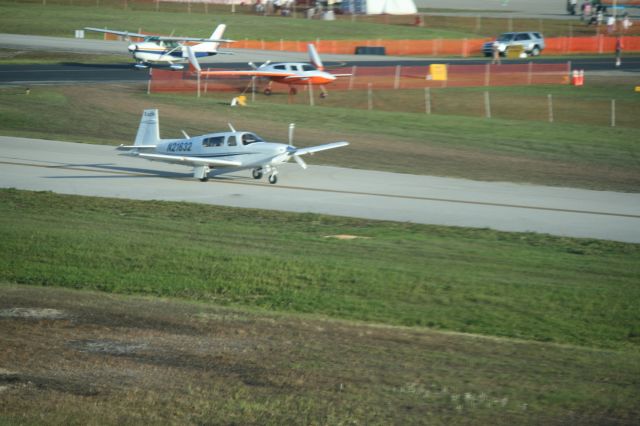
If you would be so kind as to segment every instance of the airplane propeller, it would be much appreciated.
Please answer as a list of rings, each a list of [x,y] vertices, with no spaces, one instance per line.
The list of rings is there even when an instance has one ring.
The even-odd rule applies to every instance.
[[[293,157],[297,164],[304,169],[307,169],[307,165],[304,161],[300,156],[296,154],[297,149],[293,145],[293,139],[295,127],[295,123],[290,123],[289,127],[288,138],[288,143],[290,147],[288,151],[289,155]]]
[[[256,66],[254,62],[250,61],[248,64],[252,69],[257,70],[262,68],[270,64],[271,62],[272,61],[268,60],[262,64],[258,66]]]

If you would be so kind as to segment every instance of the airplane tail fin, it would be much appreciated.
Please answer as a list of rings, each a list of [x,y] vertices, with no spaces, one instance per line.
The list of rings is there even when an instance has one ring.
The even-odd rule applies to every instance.
[[[134,144],[134,146],[144,146],[151,145],[155,146],[160,141],[159,128],[158,109],[146,109],[143,113],[138,130]]]
[[[211,54],[216,54],[219,46],[221,42],[215,42],[206,42],[200,43],[192,47],[195,52],[205,52]],[[209,39],[213,40],[221,40],[226,29],[226,24],[219,24],[216,28]]]
[[[310,59],[310,61],[319,71],[323,71],[324,67],[322,62],[313,44],[309,43],[308,46],[308,51]]]
[[[187,53],[187,55],[189,63],[189,71],[197,73],[201,73],[201,68],[199,63],[193,50],[192,47],[188,46],[186,47]]]

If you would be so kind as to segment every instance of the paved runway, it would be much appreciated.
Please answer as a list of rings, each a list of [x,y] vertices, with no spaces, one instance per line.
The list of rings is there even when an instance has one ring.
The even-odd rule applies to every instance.
[[[30,190],[48,190],[60,193],[138,199],[184,201],[229,206],[303,212],[420,223],[472,227],[485,227],[508,231],[530,231],[557,235],[603,239],[640,243],[640,194],[632,194],[502,183],[479,182],[460,179],[408,175],[313,165],[321,160],[321,155],[313,157],[306,172],[293,163],[281,168],[279,184],[273,185],[251,179],[249,170],[216,177],[205,184],[193,179],[188,167],[159,163],[118,155],[115,147],[8,137],[0,137],[0,187]]]

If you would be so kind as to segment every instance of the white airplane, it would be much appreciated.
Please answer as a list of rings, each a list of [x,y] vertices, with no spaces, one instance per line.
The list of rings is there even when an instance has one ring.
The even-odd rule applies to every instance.
[[[270,80],[268,85],[264,90],[264,95],[270,95],[272,91],[271,87],[273,82],[289,85],[290,94],[296,94],[297,92],[295,85],[319,85],[322,99],[328,95],[324,85],[331,83],[338,77],[347,77],[353,74],[332,74],[325,71],[324,66],[313,44],[308,44],[308,51],[311,63],[274,63],[266,62],[259,66],[255,66],[251,61],[249,64],[253,69],[247,70],[202,71],[196,57],[197,53],[188,47],[186,48],[188,57],[191,64],[197,73],[202,76],[220,77],[237,76],[266,77]]]
[[[230,52],[218,52],[219,44],[233,42],[233,40],[221,39],[226,28],[226,24],[221,24],[216,27],[210,38],[200,38],[165,36],[155,36],[128,32],[86,27],[85,30],[118,35],[129,39],[133,37],[142,38],[143,41],[132,43],[128,46],[128,50],[136,61],[135,68],[144,69],[151,67],[167,67],[174,70],[182,70],[188,59],[186,48],[188,42],[201,42],[190,47],[195,56],[202,57]]]
[[[134,145],[121,145],[116,149],[125,151],[130,155],[153,161],[181,164],[193,167],[193,177],[207,182],[209,172],[214,168],[219,169],[221,174],[243,169],[252,169],[253,179],[259,179],[268,173],[268,181],[272,184],[277,183],[277,166],[286,163],[292,158],[304,169],[308,168],[301,156],[348,145],[348,142],[343,141],[304,148],[292,147],[294,124],[289,125],[289,144],[267,142],[253,132],[237,131],[229,123],[230,131],[206,134],[190,138],[183,130],[184,139],[160,139],[158,109],[148,109],[143,112]]]

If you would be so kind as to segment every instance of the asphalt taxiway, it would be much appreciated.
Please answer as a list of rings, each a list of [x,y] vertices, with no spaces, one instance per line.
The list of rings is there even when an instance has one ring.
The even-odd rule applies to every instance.
[[[240,171],[216,177],[205,183],[194,180],[188,167],[152,162],[121,155],[111,146],[105,146],[0,136],[0,187],[30,190],[46,190],[59,193],[132,199],[181,201],[238,207],[317,213],[373,219],[456,226],[487,228],[506,231],[546,233],[563,236],[603,239],[640,243],[640,194],[623,193],[446,178],[349,169],[310,164],[309,170],[303,170],[294,163],[281,167],[279,184],[273,185],[252,179],[249,171]]]
[[[149,71],[135,69],[127,51],[128,42],[24,35],[0,34],[0,45],[6,48],[21,50],[38,50],[71,52],[85,54],[108,54],[122,56],[122,63],[87,64],[81,63],[0,65],[0,85],[18,85],[27,86],[41,84],[110,83],[148,82]],[[327,68],[351,66],[368,67],[397,65],[408,66],[427,66],[433,63],[461,64],[472,65],[485,64],[489,61],[484,58],[427,58],[400,56],[366,55],[335,55],[322,53],[322,58]],[[228,48],[223,50],[234,53],[230,55],[215,55],[201,60],[203,65],[209,67],[237,69],[247,69],[249,61],[262,63],[268,60],[274,62],[308,62],[308,53],[302,52],[272,51]],[[571,68],[584,70],[587,74],[604,72],[619,76],[628,75],[636,75],[640,70],[640,55],[625,57],[621,67],[615,68],[613,55],[603,55],[599,57],[587,57],[571,58]],[[567,63],[568,59],[544,56],[535,59],[535,63]],[[529,60],[510,60],[509,63],[527,63]]]

